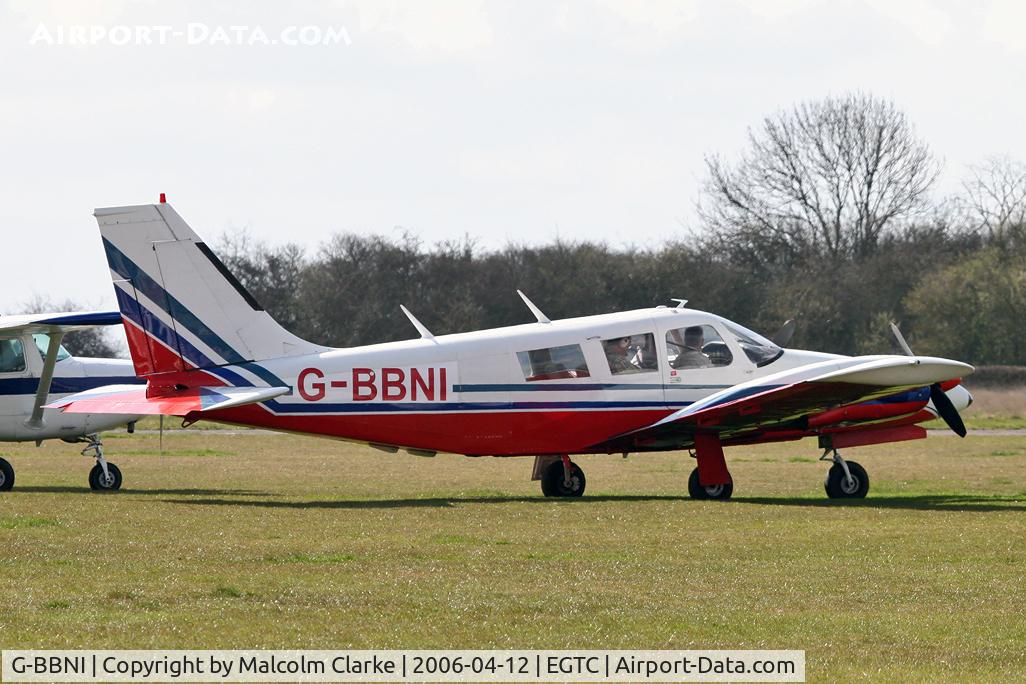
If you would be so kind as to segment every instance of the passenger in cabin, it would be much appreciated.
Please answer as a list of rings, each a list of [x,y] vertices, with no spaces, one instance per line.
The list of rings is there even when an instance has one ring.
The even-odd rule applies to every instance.
[[[630,361],[630,346],[631,340],[630,336],[611,340],[604,341],[603,345],[611,373],[615,375],[626,373],[635,373],[640,371],[641,369]]]
[[[710,358],[702,350],[704,342],[703,330],[701,326],[690,326],[684,330],[684,347],[676,357],[672,364],[674,368],[704,368],[712,365]]]

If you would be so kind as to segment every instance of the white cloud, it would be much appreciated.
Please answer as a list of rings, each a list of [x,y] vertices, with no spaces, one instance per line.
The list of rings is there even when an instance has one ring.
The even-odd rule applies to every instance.
[[[129,7],[142,5],[147,6],[153,3],[149,0],[101,0],[86,2],[78,0],[7,0],[8,7],[14,13],[22,16],[27,23],[74,24],[94,25],[111,23],[121,18]]]
[[[983,27],[983,34],[986,39],[999,44],[1011,52],[1020,52],[1026,49],[1026,4],[1018,0],[995,0],[990,5],[985,15]]]
[[[404,2],[400,0],[358,0],[344,4],[356,10],[361,32],[369,34],[381,33],[396,35],[414,49],[427,52],[458,53],[489,46],[494,41],[494,33],[482,0],[435,0],[431,2]]]
[[[866,0],[867,4],[880,13],[888,17],[912,32],[917,38],[926,43],[935,44],[943,42],[952,32],[953,23],[950,14],[926,0],[905,0],[898,2],[891,0]]]
[[[263,88],[240,88],[230,90],[226,95],[226,106],[229,111],[236,111],[240,109],[253,113],[270,108],[277,99],[277,94],[274,90]]]
[[[600,0],[601,5],[618,17],[637,27],[640,27],[658,34],[673,34],[695,21],[698,15],[697,4],[694,0],[650,0],[646,2],[638,2],[634,0]]]
[[[741,0],[741,4],[754,14],[768,18],[777,18],[793,14],[804,10],[815,4],[819,4],[822,0]]]

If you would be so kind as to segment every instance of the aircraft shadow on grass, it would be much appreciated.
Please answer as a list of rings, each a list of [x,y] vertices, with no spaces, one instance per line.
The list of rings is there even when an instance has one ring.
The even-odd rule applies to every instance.
[[[270,492],[255,490],[216,489],[185,488],[179,489],[130,489],[124,488],[119,490],[119,495],[148,495],[153,496],[162,495],[169,496],[178,495],[201,496],[271,496]],[[98,494],[85,487],[67,486],[52,485],[54,486],[20,486],[11,492],[4,494],[8,496],[23,493],[83,494],[92,496]],[[98,493],[102,496],[106,493]]]
[[[464,497],[408,498],[396,499],[290,501],[286,500],[209,498],[185,499],[164,499],[165,503],[200,506],[232,506],[269,508],[325,510],[414,508],[423,507],[445,508],[463,504],[512,504],[517,503],[571,505],[585,505],[596,502],[687,502],[692,500],[686,496],[662,495],[598,495],[578,499],[574,498],[557,500],[530,496]],[[841,501],[808,497],[759,497],[737,498],[724,502],[702,502],[706,506],[757,505],[826,508],[855,508],[965,512],[1026,511],[1026,496],[967,495],[923,495],[883,497]],[[190,494],[189,489],[167,493]]]

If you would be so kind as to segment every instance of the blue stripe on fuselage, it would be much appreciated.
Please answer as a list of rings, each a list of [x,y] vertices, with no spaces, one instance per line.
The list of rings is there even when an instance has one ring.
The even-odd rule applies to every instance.
[[[453,386],[453,392],[474,393],[505,392],[545,392],[619,390],[694,390],[698,389],[719,390],[726,389],[732,385],[688,385],[641,383],[634,384],[622,383],[575,383],[570,384],[458,384]]]
[[[649,408],[675,410],[687,406],[690,402],[676,402],[671,405],[661,401],[645,402],[618,401],[604,402],[480,402],[468,403],[464,402],[440,403],[395,403],[373,402],[345,403],[286,403],[269,401],[264,403],[276,413],[285,414],[319,413],[336,414],[374,412],[459,412],[497,410],[553,409],[557,410],[580,409]]]
[[[80,377],[55,377],[51,380],[50,395],[76,393],[108,385],[133,384],[144,384],[145,380],[132,376]],[[37,391],[39,384],[39,378],[33,377],[9,378],[0,379],[0,396],[34,395]]]

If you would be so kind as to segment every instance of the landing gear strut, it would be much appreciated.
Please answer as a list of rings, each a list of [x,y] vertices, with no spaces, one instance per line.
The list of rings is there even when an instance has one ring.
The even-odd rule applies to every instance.
[[[564,455],[560,459],[549,464],[542,474],[541,483],[543,494],[548,497],[579,497],[583,495],[586,484],[586,479],[582,469],[570,460],[569,456]]]
[[[700,432],[695,435],[695,448],[692,455],[697,461],[698,465],[689,476],[688,491],[691,498],[698,500],[727,500],[732,496],[733,482],[725,461],[722,445],[718,436],[714,433],[704,433]]]
[[[115,491],[121,488],[122,482],[122,475],[117,466],[112,463],[107,462],[103,455],[102,444],[98,434],[94,433],[78,439],[89,444],[81,451],[83,456],[93,455],[97,462],[90,471],[88,478],[90,488],[95,491]]]
[[[829,498],[865,498],[869,490],[870,482],[866,471],[858,462],[844,460],[836,449],[826,448],[819,460],[834,462],[829,470],[824,484],[826,493]]]

